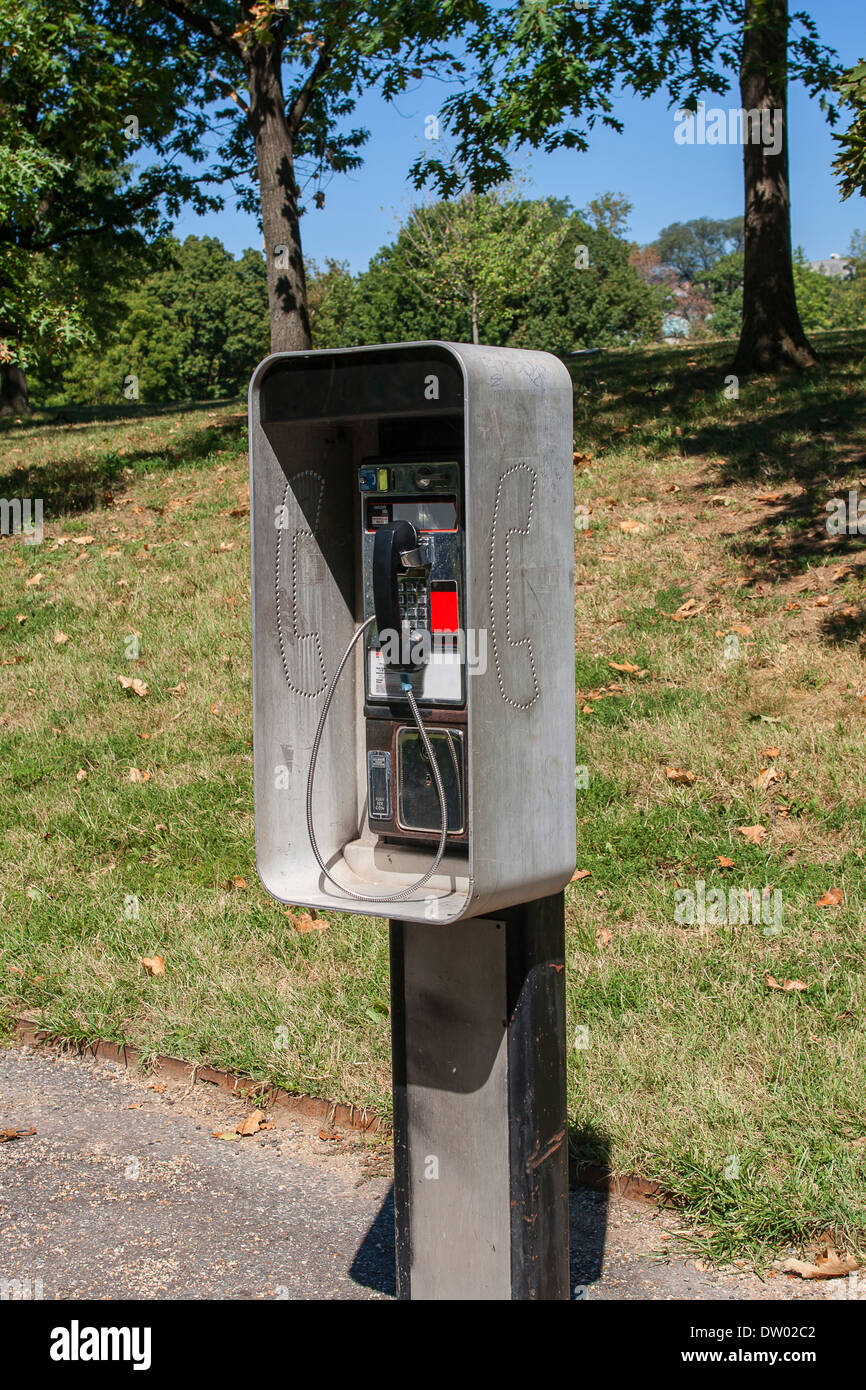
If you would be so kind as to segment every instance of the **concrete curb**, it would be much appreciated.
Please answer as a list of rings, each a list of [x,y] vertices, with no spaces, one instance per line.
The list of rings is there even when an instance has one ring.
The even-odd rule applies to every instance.
[[[327,1125],[390,1137],[393,1127],[385,1118],[364,1108],[304,1094],[293,1093],[250,1077],[157,1053],[147,1064],[152,1077],[185,1081],[191,1086],[197,1084],[214,1085],[231,1095],[261,1097],[267,1105],[322,1121]],[[15,1040],[22,1043],[116,1062],[130,1069],[137,1069],[142,1053],[132,1046],[103,1040],[84,1042],[53,1034],[28,1017],[13,1018]],[[580,1163],[569,1157],[569,1182],[614,1196],[652,1204],[665,1201],[665,1191],[659,1183],[633,1175],[613,1175],[601,1165]]]

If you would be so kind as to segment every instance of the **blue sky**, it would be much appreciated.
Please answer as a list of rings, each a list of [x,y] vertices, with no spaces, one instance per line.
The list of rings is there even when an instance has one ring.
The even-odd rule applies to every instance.
[[[630,236],[641,244],[652,240],[664,225],[698,216],[730,217],[743,211],[741,149],[731,146],[685,146],[674,143],[674,116],[662,98],[643,101],[624,96],[615,110],[626,126],[622,134],[597,129],[587,153],[524,154],[519,161],[525,196],[567,196],[577,208],[606,189],[625,194],[635,206],[630,220]],[[370,130],[363,166],[357,173],[335,177],[327,187],[325,208],[308,212],[301,223],[304,254],[322,264],[328,256],[348,263],[353,272],[365,268],[371,256],[392,237],[418,197],[406,176],[418,152],[429,147],[424,136],[425,118],[438,110],[446,89],[428,80],[389,106],[373,93],[361,99],[351,124]],[[852,231],[866,228],[866,204],[858,195],[842,203],[831,168],[836,146],[819,106],[796,84],[790,90],[789,117],[793,241],[812,259],[846,251]],[[802,5],[815,17],[823,41],[835,47],[847,66],[866,56],[866,7],[863,0],[817,0]],[[176,224],[177,234],[217,235],[234,254],[262,243],[254,219],[228,206],[222,214],[201,218],[187,212]],[[730,104],[729,99],[707,96],[707,107]]]

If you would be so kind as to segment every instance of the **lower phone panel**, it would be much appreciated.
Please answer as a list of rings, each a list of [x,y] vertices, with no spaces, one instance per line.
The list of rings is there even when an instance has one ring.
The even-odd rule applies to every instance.
[[[376,835],[409,842],[438,840],[441,830],[441,808],[433,771],[419,733],[411,719],[367,719],[366,760],[369,828]],[[466,745],[466,726],[452,719],[438,720],[421,712],[445,791],[448,826],[447,843],[467,843],[465,789]]]

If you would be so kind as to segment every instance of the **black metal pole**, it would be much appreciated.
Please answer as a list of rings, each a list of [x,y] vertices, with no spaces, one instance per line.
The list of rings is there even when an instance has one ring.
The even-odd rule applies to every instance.
[[[565,1062],[564,897],[562,892],[488,917],[445,925],[390,922],[397,1288],[400,1299],[567,1299],[569,1295],[567,1148]]]

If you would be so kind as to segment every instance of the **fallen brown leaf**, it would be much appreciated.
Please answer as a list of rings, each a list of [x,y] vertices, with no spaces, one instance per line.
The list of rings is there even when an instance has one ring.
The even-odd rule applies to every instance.
[[[769,972],[765,972],[765,982],[769,988],[786,992],[801,992],[807,990],[809,986],[804,982],[800,980],[792,981],[784,978],[781,982],[776,980]]]
[[[852,1257],[839,1255],[834,1249],[827,1247],[812,1262],[788,1259],[782,1267],[784,1272],[794,1273],[805,1279],[818,1280],[843,1277],[859,1268],[858,1262]]]
[[[748,842],[759,845],[766,836],[767,831],[762,825],[737,827],[737,832],[743,836]]]
[[[596,933],[596,943],[599,947],[603,948],[609,945],[613,938],[613,934],[611,930],[606,928],[599,928]]]
[[[762,750],[761,756],[768,758],[775,758],[780,755],[781,749],[777,746],[772,746]]]
[[[842,905],[844,901],[844,890],[840,887],[832,887],[817,901],[816,906],[823,908]]]
[[[721,868],[730,868],[734,867],[734,860],[719,854],[716,859]]]
[[[309,912],[296,913],[287,909],[286,914],[290,919],[296,931],[300,933],[307,933],[313,931],[323,932],[328,929],[329,924],[328,920],[315,917]]]
[[[781,780],[781,777],[776,768],[771,766],[761,770],[757,778],[753,780],[752,785],[755,788],[761,790],[765,789],[774,782]]]
[[[141,698],[149,694],[149,689],[145,682],[138,678],[132,678],[121,676],[115,677],[124,690],[131,690]]]
[[[668,615],[672,620],[677,622],[686,620],[695,616],[706,609],[707,605],[698,603],[696,599],[690,598],[680,605],[674,613]]]
[[[693,785],[696,779],[695,774],[677,767],[666,766],[665,771],[668,780],[678,785],[684,785],[689,786]]]
[[[139,958],[140,962],[151,976],[160,976],[165,974],[165,965],[164,958],[155,954],[152,958]]]
[[[586,869],[575,870],[570,882],[578,882],[590,876],[591,871]]]
[[[6,1142],[16,1140],[36,1133],[36,1129],[32,1127],[28,1130],[22,1131],[16,1128],[10,1128],[0,1129],[0,1142]]]

